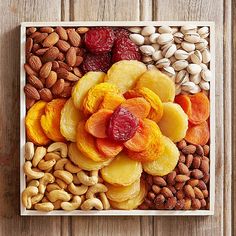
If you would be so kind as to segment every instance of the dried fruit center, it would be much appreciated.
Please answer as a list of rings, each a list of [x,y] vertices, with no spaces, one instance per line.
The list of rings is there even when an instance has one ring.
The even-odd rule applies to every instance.
[[[110,120],[107,131],[108,137],[115,141],[124,142],[132,138],[137,130],[139,122],[138,118],[136,117],[130,112],[126,109],[122,107],[118,107],[114,112],[110,119]]]

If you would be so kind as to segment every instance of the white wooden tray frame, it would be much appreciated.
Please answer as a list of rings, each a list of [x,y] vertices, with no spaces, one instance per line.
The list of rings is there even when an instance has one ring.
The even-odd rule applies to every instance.
[[[211,56],[210,69],[213,74],[213,78],[210,84],[210,157],[210,210],[190,210],[186,211],[182,210],[112,210],[96,211],[98,210],[88,211],[76,210],[71,212],[67,212],[63,210],[57,210],[47,213],[34,210],[28,210],[22,205],[21,196],[20,199],[20,215],[43,216],[102,216],[109,215],[120,216],[124,215],[137,216],[141,215],[150,216],[184,216],[190,215],[194,216],[201,215],[214,215],[215,193],[215,125],[216,127],[215,118],[215,26],[214,22],[198,21],[113,21],[104,22],[92,21],[76,21],[74,22],[25,22],[21,23],[21,36],[20,47],[21,51],[20,56],[20,195],[26,186],[25,177],[23,170],[23,165],[25,161],[24,156],[24,145],[26,140],[25,129],[25,123],[24,123],[26,111],[25,100],[25,96],[23,90],[25,83],[25,78],[26,78],[24,69],[25,57],[26,27],[31,27],[54,26],[52,27],[61,26],[67,27],[90,26],[145,26],[149,25],[158,26],[166,25],[173,26],[181,26],[186,24],[190,24],[198,26],[208,26],[210,29],[210,46]]]

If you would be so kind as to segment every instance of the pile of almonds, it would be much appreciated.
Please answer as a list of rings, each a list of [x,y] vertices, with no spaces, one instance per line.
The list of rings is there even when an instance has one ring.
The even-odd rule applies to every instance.
[[[31,27],[26,30],[27,37],[26,42],[26,62],[24,66],[27,76],[27,83],[24,88],[26,96],[26,105],[28,110],[37,100],[43,100],[47,102],[51,101],[53,98],[62,97],[70,97],[72,88],[74,84],[82,76],[82,72],[80,66],[83,60],[84,50],[81,46],[81,36],[88,31],[88,28],[81,27],[76,29],[59,27],[54,28],[50,27],[43,27],[39,28]]]
[[[173,209],[178,210],[188,210],[209,209],[209,191],[208,193],[209,185],[209,161],[209,145],[202,146],[198,145],[187,144],[185,140],[181,140],[177,145],[180,151],[179,161],[175,169],[167,175],[162,177],[147,175],[146,172],[143,176],[147,183],[149,191],[144,201],[140,206],[139,209],[164,209],[169,210]]]
[[[130,38],[135,44],[139,46],[143,56],[142,61],[147,64],[150,69],[158,69],[172,78],[176,85],[176,95],[187,92],[194,94],[203,91],[208,91],[210,88],[209,83],[213,74],[209,69],[209,63],[211,59],[211,55],[209,49],[209,27],[198,27],[194,25],[185,25],[181,27],[164,26],[158,27],[151,26],[141,27],[130,27],[129,30],[131,33]]]

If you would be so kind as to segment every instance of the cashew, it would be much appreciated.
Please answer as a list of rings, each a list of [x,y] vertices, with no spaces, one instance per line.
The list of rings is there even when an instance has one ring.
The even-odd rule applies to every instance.
[[[42,211],[48,212],[53,210],[54,209],[54,205],[50,202],[45,202],[43,203],[39,203],[35,204],[34,208],[37,210]]]
[[[67,184],[68,184],[72,183],[73,179],[73,175],[69,172],[64,170],[57,170],[53,172],[54,176],[62,180]]]
[[[65,191],[63,190],[54,190],[50,192],[47,195],[48,199],[52,202],[54,202],[58,200],[60,200],[68,202],[70,199],[71,197],[72,196]]]
[[[53,203],[54,207],[54,211],[55,210],[61,209],[61,205],[62,201],[60,200],[58,200]]]
[[[38,168],[41,170],[45,171],[52,168],[56,163],[56,160],[54,159],[46,161],[43,159],[38,163]]]
[[[81,200],[81,204],[86,200],[85,195],[82,195],[80,196]]]
[[[66,158],[67,157],[68,149],[66,144],[62,142],[54,142],[56,143],[52,143],[48,148],[47,151],[50,152],[59,151],[61,155],[62,158]]]
[[[106,210],[110,209],[110,204],[108,199],[107,198],[106,194],[102,192],[103,193],[99,193],[100,199],[103,205],[103,208]]]
[[[32,160],[34,155],[34,144],[31,142],[27,142],[25,145],[25,159],[28,160]]]
[[[78,186],[74,185],[74,183],[72,183],[68,185],[68,189],[72,194],[77,195],[82,195],[86,193],[88,189],[88,186],[84,185]]]
[[[46,154],[46,148],[42,147],[37,147],[35,151],[34,158],[33,156],[32,163],[34,167],[36,167],[40,161],[40,160],[44,159],[43,158]]]
[[[45,174],[39,181],[39,193],[44,194],[44,193],[46,189],[47,184],[52,183],[56,180],[55,179],[53,175],[49,173],[45,173]]]
[[[81,206],[81,210],[90,210],[94,208],[98,209],[96,210],[101,210],[103,209],[103,205],[101,201],[100,200],[96,198],[91,198],[93,199],[89,199],[85,200]]]
[[[38,172],[34,171],[30,168],[32,168],[32,163],[30,161],[26,161],[24,164],[24,172],[27,176],[28,177],[32,179],[39,179],[43,177],[44,175],[44,173],[42,172]]]
[[[24,206],[28,209],[30,209],[32,206],[31,198],[36,195],[38,194],[38,188],[33,186],[30,186],[26,188],[22,193],[22,202]]]
[[[76,184],[81,184],[81,182],[79,180],[77,175],[75,174],[73,174],[73,183]]]
[[[62,180],[58,178],[56,178],[55,182],[59,185],[61,189],[66,189],[67,188],[67,184]]]
[[[98,183],[90,187],[89,188],[86,194],[86,198],[88,199],[93,198],[95,198],[95,194],[97,193],[106,192],[108,190],[106,186],[100,183]]]
[[[49,184],[46,186],[46,190],[49,192],[51,192],[53,190],[59,190],[62,188],[56,183],[51,183],[53,184]]]
[[[63,210],[70,211],[78,209],[81,203],[81,198],[79,196],[75,196],[73,197],[71,202],[63,202],[61,203],[61,207]]]
[[[91,177],[89,177],[82,169],[81,171],[77,173],[78,178],[81,183],[85,185],[90,186],[95,184],[98,183],[98,172],[97,170],[93,171],[91,171]]]
[[[47,162],[48,161],[54,159],[57,161],[61,159],[60,155],[59,155],[55,153],[47,153],[44,158]]]
[[[54,167],[54,170],[63,170],[64,168],[64,167],[69,160],[67,159],[61,159],[59,160],[58,160]]]
[[[77,173],[82,170],[80,169],[82,168],[80,168],[72,163],[73,162],[69,161],[65,164],[65,169],[67,170],[71,173]]]
[[[28,188],[30,186],[38,187],[39,185],[39,181],[37,180],[32,180],[27,184]]]
[[[32,205],[33,205],[41,201],[44,196],[43,194],[39,193],[38,194],[32,197],[31,200]]]

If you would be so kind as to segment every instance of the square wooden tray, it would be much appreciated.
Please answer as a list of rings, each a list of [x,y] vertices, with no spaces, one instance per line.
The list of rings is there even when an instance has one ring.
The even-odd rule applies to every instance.
[[[25,161],[24,156],[24,146],[26,141],[25,126],[25,116],[26,114],[25,97],[23,89],[25,85],[26,77],[24,69],[25,57],[26,29],[28,27],[35,27],[50,26],[54,27],[59,26],[69,27],[90,26],[121,26],[125,27],[134,26],[146,26],[150,25],[157,26],[167,25],[172,26],[182,26],[188,24],[199,26],[208,26],[210,30],[210,48],[211,56],[210,69],[213,75],[210,85],[210,189],[209,193],[210,199],[210,210],[186,210],[188,211],[180,210],[110,210],[96,211],[98,210],[88,211],[76,210],[71,212],[67,212],[63,210],[57,210],[47,213],[34,210],[28,210],[22,205],[21,196],[20,199],[20,215],[43,216],[54,216],[52,215],[61,216],[102,216],[109,215],[120,216],[125,215],[136,216],[140,215],[151,216],[164,216],[205,215],[214,215],[215,191],[215,124],[215,58],[215,26],[214,22],[204,21],[116,21],[114,22],[110,21],[106,22],[104,21],[100,22],[96,21],[79,22],[73,21],[75,22],[25,22],[21,23],[20,58],[20,195],[26,186],[25,175],[23,171],[23,166]]]

